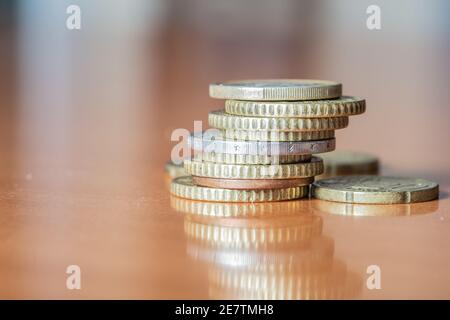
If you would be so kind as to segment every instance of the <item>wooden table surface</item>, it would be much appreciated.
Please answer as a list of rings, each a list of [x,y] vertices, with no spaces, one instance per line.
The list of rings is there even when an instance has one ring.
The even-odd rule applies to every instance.
[[[424,25],[420,31],[397,36],[409,28],[371,33],[347,25],[347,30],[324,25],[319,29],[297,28],[294,20],[283,29],[249,40],[246,36],[229,39],[223,28],[207,27],[192,9],[194,24],[181,20],[162,31],[157,28],[143,36],[131,27],[131,18],[119,26],[105,18],[103,29],[86,23],[82,33],[57,32],[60,20],[50,19],[37,6],[20,29],[1,29],[0,130],[0,298],[135,298],[139,299],[278,298],[450,298],[450,158],[449,141],[449,45]],[[175,128],[193,129],[193,120],[206,120],[208,111],[220,108],[223,103],[207,97],[209,82],[236,78],[301,77],[343,81],[345,93],[366,97],[367,113],[351,119],[349,127],[337,132],[337,148],[369,152],[380,157],[383,174],[419,177],[438,181],[441,191],[439,200],[419,204],[364,206],[309,200],[252,205],[211,205],[170,197],[164,166],[175,143],[170,136]],[[68,290],[66,269],[70,264],[81,267],[81,290]],[[368,266],[380,266],[382,289],[368,290]],[[198,210],[243,213],[248,215],[229,218],[205,218],[195,214]],[[354,16],[336,23],[352,23]],[[357,50],[344,49],[350,44],[359,46]],[[312,43],[308,51],[298,44]]]

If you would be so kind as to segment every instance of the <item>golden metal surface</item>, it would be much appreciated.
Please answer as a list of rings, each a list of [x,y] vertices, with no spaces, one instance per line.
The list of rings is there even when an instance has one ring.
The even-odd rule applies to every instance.
[[[381,204],[406,203],[429,201],[437,198],[439,193],[439,187],[437,183],[423,179],[398,177],[374,176],[367,175],[365,176],[346,176],[330,178],[317,181],[313,184],[311,191],[312,196],[318,199],[332,201],[354,203]]]
[[[327,131],[340,129],[348,127],[349,117],[317,118],[284,118],[250,117],[240,116],[228,114],[221,110],[217,111],[209,112],[208,119],[209,125],[214,128],[223,129],[249,130],[272,131],[316,131],[325,130]]]
[[[186,160],[184,162],[185,171],[190,175],[214,178],[229,179],[286,179],[310,177],[323,173],[323,162],[321,158],[317,157],[312,157],[311,161],[292,164],[253,165],[251,164],[223,164],[204,161]]]
[[[289,200],[301,198],[308,194],[309,190],[309,186],[303,187],[291,187],[279,189],[255,190],[238,190],[204,187],[196,185],[192,182],[192,177],[190,176],[176,178],[172,181],[170,190],[173,195],[188,199],[197,200],[228,202],[255,202],[276,201]]]
[[[364,113],[366,107],[364,99],[356,97],[344,96],[336,99],[326,100],[302,101],[277,102],[269,101],[270,102],[257,101],[225,100],[225,112],[232,114],[246,116],[271,117],[300,117],[304,118],[348,116]]]

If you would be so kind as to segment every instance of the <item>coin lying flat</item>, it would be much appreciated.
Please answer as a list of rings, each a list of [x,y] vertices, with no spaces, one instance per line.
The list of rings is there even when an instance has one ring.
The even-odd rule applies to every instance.
[[[396,177],[372,176],[343,176],[317,181],[313,183],[311,192],[314,197],[318,199],[341,202],[356,203],[388,204],[420,202],[432,200],[438,198],[439,188],[437,183],[423,179]]]
[[[214,188],[220,188],[238,190],[259,190],[274,189],[289,188],[303,186],[308,186],[314,181],[314,177],[310,177],[289,179],[227,179],[192,176],[193,183],[199,186],[209,187]]]
[[[172,178],[174,178],[187,175],[184,168],[183,163],[179,164],[176,164],[171,161],[170,161],[165,164],[165,170],[169,175]]]
[[[210,112],[208,116],[208,122],[211,127],[221,129],[251,130],[270,131],[308,131],[335,130],[347,127],[349,121],[348,117],[313,118],[277,118],[257,117],[239,116],[226,113],[222,110]]]
[[[342,175],[367,175],[378,174],[379,167],[378,158],[369,154],[356,152],[335,150],[335,151],[320,155],[324,162],[325,169],[323,174],[320,178],[332,177]]]
[[[330,99],[339,97],[342,93],[342,84],[330,81],[303,79],[268,79],[266,80],[247,80],[231,81],[227,82],[210,84],[209,89],[210,96],[214,98],[240,100],[273,101],[307,100]]]
[[[334,130],[308,131],[267,131],[243,130],[227,129],[223,131],[223,136],[227,139],[231,139],[249,141],[300,141],[321,140],[325,139],[334,138],[335,134]]]
[[[293,164],[254,165],[221,164],[212,162],[185,160],[184,163],[185,169],[188,175],[199,176],[214,178],[229,179],[287,179],[308,177],[312,177],[321,174],[323,171],[323,163],[321,159],[317,157],[313,157],[311,161]]]
[[[302,155],[272,156],[262,155],[240,154],[219,153],[207,152],[203,152],[201,153],[197,153],[193,156],[195,161],[205,161],[218,163],[231,164],[260,164],[264,165],[269,164],[282,164],[304,162],[311,160],[311,154]]]
[[[225,111],[231,114],[245,116],[274,117],[300,117],[305,118],[349,116],[353,115],[357,115],[365,112],[366,105],[364,99],[357,97],[343,96],[336,99],[305,101],[283,101],[275,102],[232,100],[225,100]]]
[[[211,139],[193,134],[188,137],[188,145],[196,151],[215,153],[242,154],[259,155],[272,156],[276,155],[280,156],[293,155],[301,155],[321,153],[331,151],[335,149],[335,138],[321,140],[309,141],[279,142],[253,141],[239,141],[215,139]]]
[[[223,202],[254,202],[277,201],[296,199],[298,199],[308,195],[309,190],[309,186],[266,190],[233,190],[217,188],[211,188],[198,186],[193,183],[191,175],[174,179],[171,184],[171,193],[176,196],[189,199],[196,200],[214,201]]]

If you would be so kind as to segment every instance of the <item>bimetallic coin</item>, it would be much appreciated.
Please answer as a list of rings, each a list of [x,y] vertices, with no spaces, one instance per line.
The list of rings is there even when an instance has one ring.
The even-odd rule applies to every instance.
[[[321,174],[323,171],[323,163],[321,159],[317,157],[313,157],[311,161],[293,164],[256,165],[221,164],[210,162],[185,160],[184,163],[185,169],[188,174],[195,176],[226,179],[287,179],[308,177],[312,177]]]
[[[171,184],[171,193],[176,196],[189,199],[196,200],[214,201],[223,202],[254,202],[277,201],[296,199],[298,199],[308,195],[309,191],[308,186],[302,187],[287,188],[268,190],[235,190],[203,187],[195,185],[192,180],[191,175],[174,179]]]
[[[316,181],[312,186],[312,194],[315,198],[324,200],[353,203],[391,204],[396,203],[407,203],[428,201],[438,198],[439,188],[437,183],[423,179],[396,177],[372,176],[343,176]]]
[[[209,89],[210,96],[214,98],[240,100],[271,101],[311,100],[336,98],[342,95],[342,84],[330,81],[303,79],[268,79],[266,80],[247,80],[231,81],[227,82],[210,84]]]
[[[194,161],[205,161],[218,163],[231,164],[263,164],[261,165],[270,164],[282,164],[303,162],[310,161],[312,156],[310,154],[302,155],[272,156],[262,155],[240,154],[234,154],[206,152],[196,153],[194,156]]]
[[[256,117],[240,116],[228,114],[221,110],[210,112],[208,116],[208,122],[211,127],[221,129],[249,130],[268,131],[317,131],[328,130],[326,131],[341,129],[347,127],[349,121],[348,117],[316,118],[278,118]]]
[[[165,166],[165,170],[169,175],[172,178],[174,178],[187,175],[184,168],[183,163],[179,164],[176,164],[171,161],[168,161]]]
[[[366,105],[364,99],[358,97],[344,96],[339,98],[326,100],[302,101],[284,101],[276,102],[229,100],[225,100],[225,111],[231,114],[245,116],[272,117],[295,117],[308,118],[350,116],[364,113]]]
[[[321,153],[331,151],[335,149],[335,138],[330,139],[310,141],[279,142],[255,141],[239,141],[215,139],[209,139],[194,134],[188,137],[188,145],[196,151],[233,154],[242,154],[257,155],[272,156],[276,155],[280,156],[293,155],[301,155]]]
[[[230,139],[250,141],[302,141],[319,140],[333,138],[335,137],[335,133],[333,130],[311,131],[263,131],[245,130],[225,129],[223,134],[226,139]]]
[[[192,178],[194,184],[201,186],[213,188],[220,188],[238,190],[255,190],[280,189],[297,187],[302,186],[307,186],[314,181],[314,177],[299,178],[291,179],[231,179],[209,178],[205,177],[193,176]]]
[[[324,178],[345,175],[377,175],[379,169],[378,158],[369,154],[347,151],[341,151],[337,150],[332,152],[326,153],[320,156],[324,161],[325,169],[323,175],[317,178]]]

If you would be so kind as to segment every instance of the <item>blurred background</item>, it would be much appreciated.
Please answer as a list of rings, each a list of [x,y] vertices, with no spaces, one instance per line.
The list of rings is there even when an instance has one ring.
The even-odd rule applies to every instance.
[[[193,129],[193,120],[203,120],[206,127],[208,111],[223,108],[223,101],[208,98],[209,82],[254,78],[310,78],[342,82],[345,94],[364,97],[367,102],[367,113],[351,118],[349,127],[337,132],[337,149],[368,152],[380,157],[383,174],[408,175],[435,180],[444,188],[450,187],[450,58],[450,2],[445,0],[423,1],[346,0],[342,1],[258,0],[72,0],[10,1],[0,0],[0,217],[0,287],[12,297],[66,297],[64,267],[73,262],[91,266],[85,278],[102,286],[87,287],[83,297],[174,297],[206,297],[204,272],[186,259],[182,220],[168,215],[168,191],[161,186],[163,168],[175,143],[169,139],[175,128]],[[347,261],[351,270],[363,270],[367,264],[380,262],[393,266],[385,275],[398,286],[387,291],[387,296],[417,297],[426,292],[435,297],[448,297],[450,286],[437,277],[447,272],[450,258],[441,251],[449,226],[436,227],[440,220],[433,216],[424,222],[398,220],[394,223],[350,222],[332,216],[325,219],[326,233],[337,239],[337,255]],[[81,30],[66,29],[66,8],[73,3],[81,8]],[[366,8],[374,3],[381,8],[381,30],[368,30]],[[397,238],[405,251],[385,252]],[[406,264],[410,273],[401,275]],[[412,292],[411,277],[417,278]],[[420,291],[425,284],[432,290]],[[359,231],[350,233],[351,225]],[[386,232],[380,242],[379,232]]]
[[[367,98],[367,113],[351,119],[350,127],[337,133],[337,148],[365,151],[378,155],[382,161],[384,172],[402,174],[419,171],[422,176],[440,180],[443,174],[449,178],[450,94],[450,22],[446,16],[450,8],[448,1],[304,1],[292,0],[270,1],[250,0],[244,1],[196,0],[68,1],[47,0],[38,2],[22,1],[0,1],[1,134],[2,158],[23,176],[31,167],[48,168],[50,163],[72,170],[100,167],[127,172],[137,160],[147,159],[149,164],[160,166],[169,158],[171,147],[170,134],[174,128],[193,129],[193,120],[206,120],[208,111],[221,108],[224,102],[208,98],[208,83],[216,81],[246,78],[313,78],[335,80],[343,83],[345,93]],[[66,9],[71,3],[81,7],[81,30],[67,30],[66,25]],[[375,3],[381,8],[381,30],[368,30],[366,8]]]

